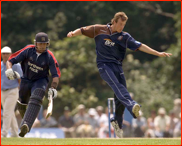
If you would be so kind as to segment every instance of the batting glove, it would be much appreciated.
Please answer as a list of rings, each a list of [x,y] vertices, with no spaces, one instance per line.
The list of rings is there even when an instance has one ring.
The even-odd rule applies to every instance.
[[[15,71],[12,70],[12,68],[8,69],[5,71],[5,73],[6,77],[10,80],[13,80],[21,78],[20,77],[19,73]]]
[[[56,98],[57,96],[57,90],[53,88],[49,88],[48,94],[48,98],[49,100],[51,95],[53,97],[51,98]]]

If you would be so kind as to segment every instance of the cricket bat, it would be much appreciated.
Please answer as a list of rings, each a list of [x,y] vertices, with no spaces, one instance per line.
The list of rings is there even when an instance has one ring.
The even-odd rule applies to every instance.
[[[53,101],[52,94],[49,99],[49,101],[47,109],[46,119],[50,116],[52,115],[53,103]]]

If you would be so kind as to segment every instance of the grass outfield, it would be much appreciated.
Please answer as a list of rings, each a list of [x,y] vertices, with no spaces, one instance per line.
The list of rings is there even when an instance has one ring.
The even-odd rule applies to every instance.
[[[181,138],[141,138],[129,138],[117,139],[113,138],[109,139],[110,138],[105,139],[95,138],[72,138],[58,139],[54,139],[36,138],[2,138],[1,141],[1,145],[181,145]]]

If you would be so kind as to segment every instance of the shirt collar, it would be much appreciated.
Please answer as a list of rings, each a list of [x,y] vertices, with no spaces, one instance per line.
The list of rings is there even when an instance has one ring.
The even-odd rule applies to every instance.
[[[36,50],[35,46],[33,51],[36,55],[37,54]],[[48,48],[47,50],[46,48],[46,51],[40,54],[48,53],[47,52]]]

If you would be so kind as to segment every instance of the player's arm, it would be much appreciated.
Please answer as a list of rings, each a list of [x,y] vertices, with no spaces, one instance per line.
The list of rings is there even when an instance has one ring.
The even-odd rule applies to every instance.
[[[9,65],[13,65],[18,63],[21,62],[26,59],[27,53],[28,55],[28,50],[33,48],[36,46],[32,45],[27,45],[27,46],[20,50],[14,53],[9,57],[8,61],[12,63],[12,64]]]
[[[7,70],[5,72],[6,75],[9,80],[13,80],[18,79],[20,78],[20,74],[16,71],[13,71],[12,66],[15,64],[24,60],[26,55],[25,56],[28,47],[29,48],[33,45],[28,45],[28,46],[16,52],[11,55],[6,63],[6,66]]]
[[[84,27],[80,28],[79,28],[73,31],[70,31],[67,35],[67,37],[72,37],[82,35],[84,35],[88,37],[93,38],[95,37],[95,33],[96,25],[91,25],[89,26]]]
[[[51,86],[49,89],[48,94],[48,100],[52,95],[52,98],[56,98],[57,96],[57,89],[56,91],[59,81],[59,77],[53,77],[52,81]]]
[[[80,28],[73,31],[70,31],[67,35],[67,37],[72,37],[80,35],[82,35],[81,29]]]
[[[6,64],[7,69],[12,68],[13,65],[18,63],[24,60],[27,52],[27,48],[33,47],[31,46],[33,45],[29,45],[20,50],[12,54],[8,59],[8,60]]]
[[[20,75],[17,71],[13,71],[12,66],[12,64],[9,60],[6,62],[6,66],[7,70],[5,72],[6,77],[10,80],[20,79]]]
[[[58,85],[59,81],[59,77],[55,77],[52,79],[51,88],[52,88],[56,89]]]
[[[157,56],[162,57],[169,57],[173,54],[164,52],[159,52],[155,50],[144,44],[142,44],[138,49],[143,52]]]
[[[52,52],[48,50],[49,55],[50,53],[49,63],[49,67],[52,77],[51,89],[50,87],[48,93],[48,98],[49,98],[51,94],[53,98],[57,97],[57,92],[56,88],[57,88],[59,81],[60,76],[61,78],[61,72],[59,68],[59,65],[57,61]]]
[[[8,60],[6,63],[6,68],[8,69],[12,68],[12,63]]]
[[[23,76],[23,72],[20,64],[18,64],[20,63],[16,64],[16,69],[15,69],[20,75],[21,78]],[[22,79],[18,79],[19,86],[20,86],[21,80]]]

